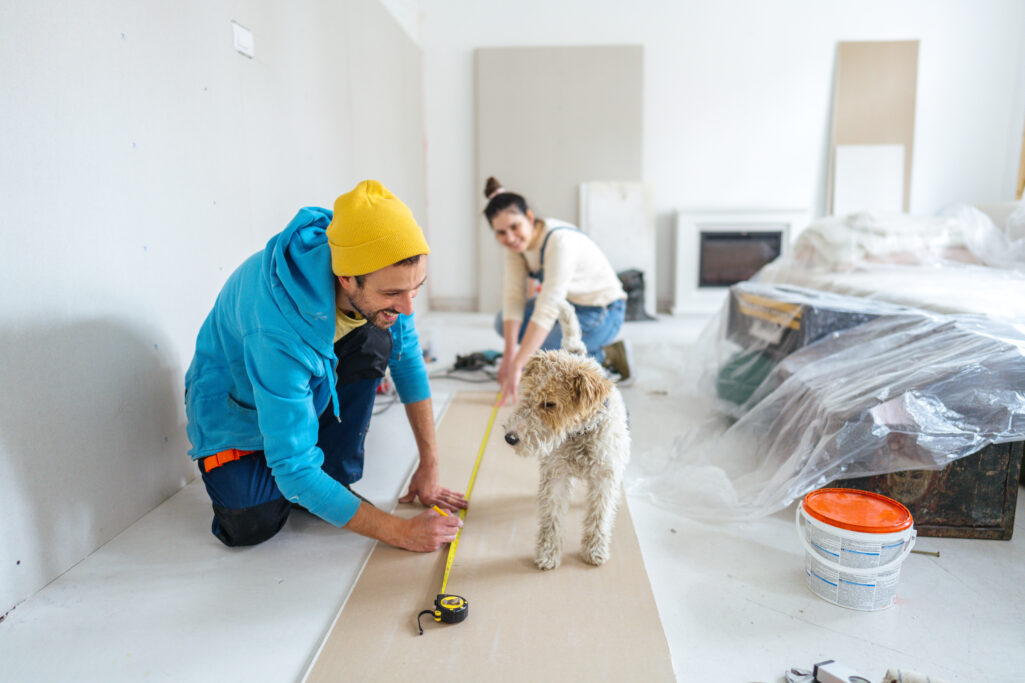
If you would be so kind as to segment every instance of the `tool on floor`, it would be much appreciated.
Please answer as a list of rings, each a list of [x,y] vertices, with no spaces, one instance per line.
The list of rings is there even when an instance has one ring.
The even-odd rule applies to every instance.
[[[940,551],[931,551],[925,550],[913,549],[909,552],[916,554],[925,555],[936,557],[940,557]]]
[[[814,664],[811,670],[798,667],[793,667],[788,670],[785,676],[787,683],[871,683],[870,680],[856,673],[845,665],[833,660],[828,660]]]
[[[464,356],[457,355],[453,368],[455,370],[477,370],[482,369],[487,366],[493,365],[501,358],[503,354],[497,351],[491,350],[486,350],[471,353]]]
[[[468,615],[469,602],[461,596],[445,593],[461,533],[461,527],[456,534],[456,538],[451,542],[447,556],[441,589],[434,602],[434,608],[421,611],[417,617],[419,635],[423,635],[423,629],[421,623],[422,616],[429,615],[438,623],[458,623],[464,621]],[[471,497],[472,491],[482,459],[502,398],[500,393],[494,404],[472,472],[465,496],[468,503]],[[441,514],[447,516],[448,514],[435,505],[431,507]],[[465,520],[466,510],[459,510],[459,516],[461,520]]]
[[[497,380],[497,370],[495,366],[503,354],[493,350],[471,352],[466,355],[457,355],[454,363],[451,368],[437,372],[431,373],[430,377],[434,379],[438,378],[453,379],[466,382],[477,383],[489,383]]]

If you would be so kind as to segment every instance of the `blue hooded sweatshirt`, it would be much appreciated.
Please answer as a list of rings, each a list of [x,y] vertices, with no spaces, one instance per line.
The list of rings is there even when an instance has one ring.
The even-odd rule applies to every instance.
[[[321,469],[325,457],[317,444],[320,414],[331,404],[335,415],[339,413],[335,384],[337,360],[334,353],[335,315],[335,289],[326,231],[333,213],[320,207],[303,207],[284,230],[270,239],[265,249],[251,256],[228,278],[198,335],[195,355],[186,374],[186,410],[192,459],[199,459],[227,449],[263,450],[277,485],[285,497],[339,527],[347,523],[359,507],[359,499]],[[394,341],[388,365],[402,402],[410,403],[430,398],[429,385],[412,315],[401,315],[390,329]]]

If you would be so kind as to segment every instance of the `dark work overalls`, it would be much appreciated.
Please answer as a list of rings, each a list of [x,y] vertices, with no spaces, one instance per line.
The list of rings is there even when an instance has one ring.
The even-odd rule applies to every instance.
[[[347,487],[362,478],[365,436],[369,426],[377,387],[386,370],[392,347],[392,333],[373,326],[369,322],[345,335],[333,347],[338,360],[336,388],[340,412],[337,420],[330,404],[320,416],[317,446],[324,452],[323,471]],[[217,466],[215,458],[202,458],[198,464],[213,505],[214,515],[211,532],[229,547],[261,543],[276,534],[286,522],[292,506],[277,487],[262,451],[255,451]]]

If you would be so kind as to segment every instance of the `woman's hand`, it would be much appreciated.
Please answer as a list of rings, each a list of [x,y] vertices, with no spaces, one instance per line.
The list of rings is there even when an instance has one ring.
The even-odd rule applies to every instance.
[[[522,371],[522,366],[514,360],[509,363],[503,378],[501,366],[499,372],[499,381],[500,385],[501,401],[500,405],[508,405],[515,404],[518,399],[518,387]]]
[[[499,365],[497,379],[500,385],[504,385],[504,384],[510,373],[512,367],[514,363],[513,358],[513,354],[507,354],[502,355]]]

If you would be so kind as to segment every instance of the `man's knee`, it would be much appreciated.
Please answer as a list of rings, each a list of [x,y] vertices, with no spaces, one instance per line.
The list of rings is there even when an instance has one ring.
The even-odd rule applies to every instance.
[[[255,545],[263,542],[274,536],[284,525],[291,509],[290,503],[282,497],[252,507],[239,509],[225,508],[216,504],[213,505],[215,515],[212,528],[213,533],[226,545],[230,547]]]

